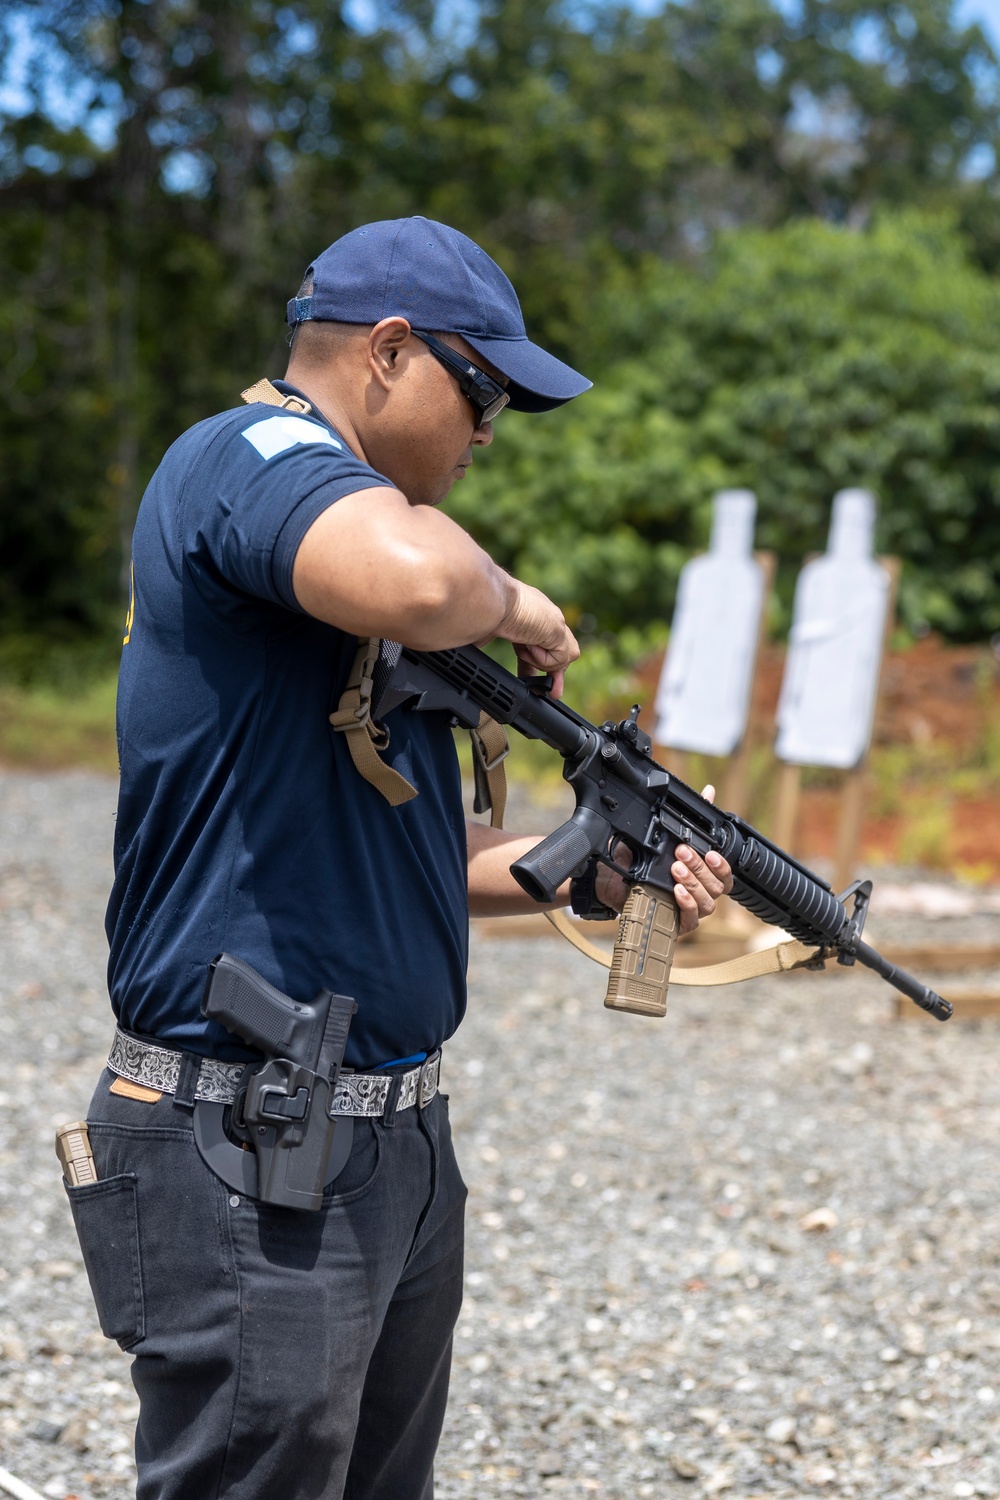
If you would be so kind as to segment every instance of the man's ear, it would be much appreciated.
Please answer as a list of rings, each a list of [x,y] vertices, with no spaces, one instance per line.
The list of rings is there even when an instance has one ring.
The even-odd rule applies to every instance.
[[[410,340],[410,323],[403,317],[391,317],[382,320],[371,329],[368,342],[368,362],[375,380],[387,390],[396,374],[402,369]]]

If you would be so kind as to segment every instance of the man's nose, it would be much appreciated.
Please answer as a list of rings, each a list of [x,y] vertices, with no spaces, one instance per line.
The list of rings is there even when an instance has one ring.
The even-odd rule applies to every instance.
[[[483,446],[487,446],[491,444],[493,440],[493,426],[492,421],[486,421],[475,428],[471,440],[474,445]]]

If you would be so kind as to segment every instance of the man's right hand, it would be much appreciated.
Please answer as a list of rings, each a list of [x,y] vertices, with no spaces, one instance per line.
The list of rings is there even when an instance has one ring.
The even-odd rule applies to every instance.
[[[519,675],[523,677],[540,673],[552,675],[553,680],[552,696],[561,697],[566,667],[580,656],[580,648],[560,609],[539,590],[511,577],[514,598],[510,608],[496,629],[496,637],[510,641],[517,657]]]

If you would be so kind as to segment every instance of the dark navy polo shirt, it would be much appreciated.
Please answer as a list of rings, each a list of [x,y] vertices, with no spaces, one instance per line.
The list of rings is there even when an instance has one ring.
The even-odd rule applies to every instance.
[[[321,512],[346,494],[391,483],[360,460],[326,422],[258,404],[217,415],[186,432],[168,451],[143,497],[133,540],[133,587],[119,683],[118,727],[121,785],[115,843],[115,880],[107,914],[111,1002],[123,1027],[193,1051],[233,1059],[253,1055],[199,1012],[209,961],[223,950],[243,958],[288,996],[309,1001],[322,986],[354,997],[358,1006],[347,1047],[347,1065],[366,1069],[437,1047],[454,1032],[464,1012],[468,922],[465,826],[455,745],[447,716],[396,709],[386,717],[392,740],[386,759],[418,787],[418,797],[395,809],[356,771],[344,738],[329,725],[355,657],[357,638],[305,615],[292,595],[292,566],[302,537]]]

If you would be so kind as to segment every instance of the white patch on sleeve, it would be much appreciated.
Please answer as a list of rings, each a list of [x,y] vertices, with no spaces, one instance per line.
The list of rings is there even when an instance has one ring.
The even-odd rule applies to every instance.
[[[242,436],[267,460],[300,444],[327,444],[339,450],[343,447],[326,428],[298,416],[290,415],[274,415],[253,424],[242,432]]]

